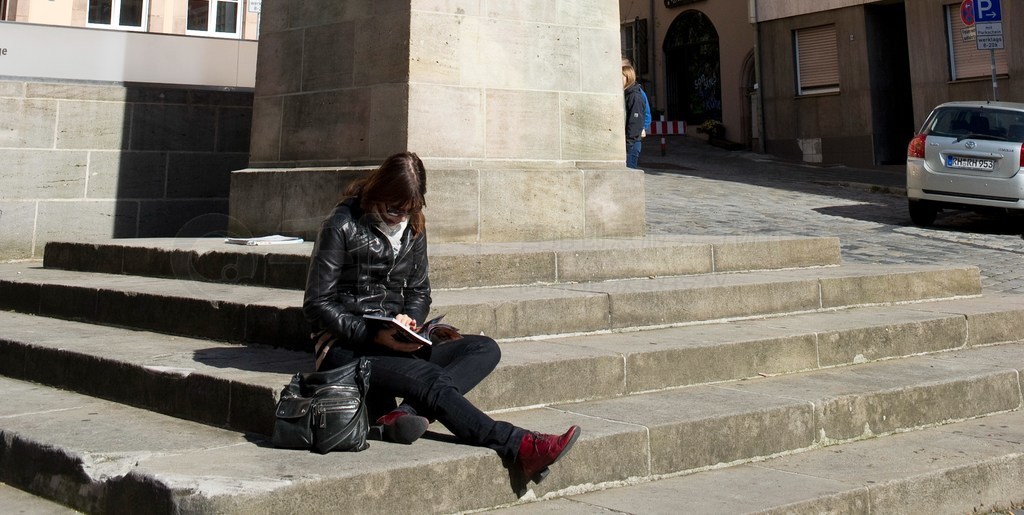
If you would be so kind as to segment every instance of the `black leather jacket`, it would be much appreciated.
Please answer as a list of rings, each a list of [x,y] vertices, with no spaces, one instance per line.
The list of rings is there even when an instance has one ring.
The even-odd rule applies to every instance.
[[[362,317],[365,312],[392,316],[404,313],[421,324],[425,321],[431,303],[425,234],[414,236],[408,227],[402,236],[402,245],[397,256],[392,251],[390,243],[373,221],[364,217],[356,199],[348,199],[337,206],[321,226],[313,252],[307,279],[303,311],[315,334],[326,329],[338,339],[338,344],[354,350],[371,342],[373,337]]]

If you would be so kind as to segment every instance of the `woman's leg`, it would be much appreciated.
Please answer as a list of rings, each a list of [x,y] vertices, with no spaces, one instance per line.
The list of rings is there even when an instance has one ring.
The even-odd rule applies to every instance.
[[[457,340],[438,345],[429,349],[428,361],[442,367],[460,393],[464,395],[482,381],[495,367],[500,360],[500,349],[493,339],[480,335],[469,335]],[[385,439],[402,443],[410,443],[422,436],[431,422],[438,418],[430,409],[412,399],[403,399],[402,405],[396,408],[394,404],[394,398],[385,393],[384,400],[390,399],[390,408],[374,418],[381,426],[381,430]],[[386,405],[381,402],[370,406]],[[403,415],[414,415],[409,418]]]
[[[500,346],[491,338],[481,335],[467,335],[460,339],[440,344],[433,348],[429,361],[442,367],[451,378],[461,393],[465,395],[492,372],[500,360],[501,356]]]
[[[502,457],[514,459],[524,435],[525,431],[507,422],[494,420],[466,400],[455,381],[440,365],[423,360],[388,356],[371,356],[370,389],[396,397],[400,397],[434,416],[459,439],[469,444],[491,448],[499,453]]]
[[[425,360],[399,356],[370,356],[371,366],[370,392],[389,400],[400,397],[424,406],[431,412],[458,438],[467,443],[493,449],[525,479],[540,482],[547,475],[548,467],[560,459],[572,446],[580,434],[579,426],[573,426],[563,435],[549,435],[526,431],[507,422],[493,420],[464,398],[460,386],[468,391],[493,370],[500,357],[500,351],[491,338],[466,336],[461,344],[431,356],[431,360],[446,363],[446,367]],[[351,351],[332,348],[322,369],[336,368],[355,358]],[[461,377],[457,382],[448,374],[449,369]],[[457,342],[437,346],[436,350]],[[405,415],[402,419],[419,418]],[[411,443],[414,438],[402,443]],[[408,407],[404,404],[398,410]]]
[[[463,396],[471,390],[492,372],[500,360],[501,354],[500,348],[493,339],[482,335],[467,335],[460,339],[436,345],[432,349],[428,361],[442,367]],[[404,399],[399,409],[407,413],[420,415],[432,419],[437,419],[430,410],[410,399]]]

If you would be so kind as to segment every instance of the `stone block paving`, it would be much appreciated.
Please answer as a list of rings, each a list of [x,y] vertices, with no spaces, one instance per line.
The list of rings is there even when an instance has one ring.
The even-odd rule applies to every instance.
[[[841,240],[843,261],[849,263],[974,265],[980,267],[984,292],[1024,293],[1024,216],[1002,215],[982,215],[970,212],[950,211],[941,213],[934,227],[922,228],[912,225],[906,208],[904,167],[896,165],[870,169],[790,162],[751,152],[730,151],[715,147],[696,137],[668,137],[663,157],[656,137],[645,141],[640,164],[645,170],[647,228],[650,235],[695,234],[756,238],[761,235],[834,236]]]

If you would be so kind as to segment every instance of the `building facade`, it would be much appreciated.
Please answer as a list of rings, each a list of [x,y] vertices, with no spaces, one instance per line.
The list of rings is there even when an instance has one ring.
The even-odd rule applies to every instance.
[[[13,21],[37,24],[198,36],[253,40],[257,39],[261,4],[261,0],[0,0],[0,21]]]
[[[946,101],[988,99],[1024,102],[1024,23],[1019,3],[1011,0],[985,0],[984,7],[999,11],[1001,35],[993,45],[992,24],[982,25],[982,46],[1000,46],[993,49],[979,48],[977,26],[963,7],[971,2],[937,0],[619,0],[623,55],[634,61],[655,113],[671,120],[686,120],[691,136],[698,125],[710,119],[724,123],[725,138],[763,152],[797,160],[865,166],[892,165],[904,163],[907,143],[933,106]]]
[[[194,37],[149,32],[0,21],[0,164],[0,261],[40,258],[48,240],[197,236],[223,231],[227,224],[230,174],[248,163],[257,42],[238,38]]]
[[[757,86],[755,60],[756,28],[748,17],[748,0],[619,0],[623,56],[632,60],[651,103],[655,119],[663,115],[666,120],[686,121],[688,134],[696,134],[696,128],[709,120],[721,122],[725,129],[724,138],[750,148],[759,148],[759,132]]]
[[[933,107],[945,101],[994,99],[1024,103],[1024,15],[1018,1],[985,2],[1001,6],[1002,48],[979,50],[977,26],[968,14],[961,14],[962,2],[943,0],[868,1],[858,0],[761,0],[752,3],[752,11],[758,26],[764,115],[765,151],[774,155],[807,161],[867,166],[905,163],[907,143]]]

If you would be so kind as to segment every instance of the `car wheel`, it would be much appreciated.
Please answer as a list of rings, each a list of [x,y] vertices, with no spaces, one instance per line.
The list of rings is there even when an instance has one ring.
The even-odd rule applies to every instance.
[[[933,226],[939,210],[935,205],[930,202],[922,200],[908,200],[908,208],[911,220],[915,225],[924,227]]]

